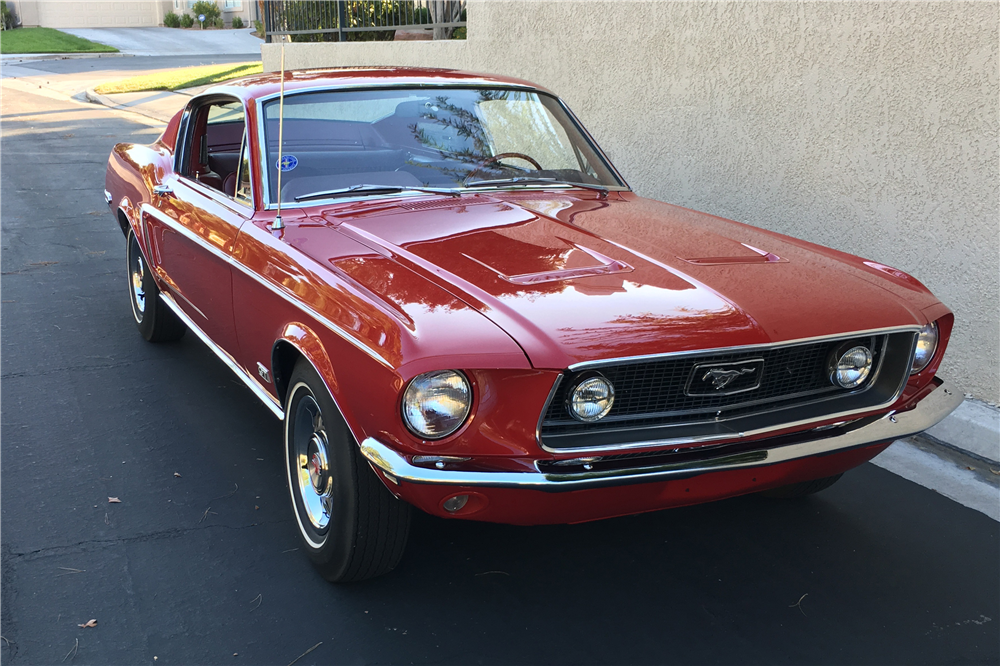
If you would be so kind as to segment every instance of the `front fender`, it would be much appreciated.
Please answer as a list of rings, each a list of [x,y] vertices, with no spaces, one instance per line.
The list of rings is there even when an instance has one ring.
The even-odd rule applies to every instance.
[[[339,386],[332,363],[319,337],[310,327],[297,322],[287,324],[272,347],[271,364],[275,388],[279,399],[284,406],[289,378],[294,367],[295,357],[288,353],[293,350],[306,359],[319,373],[331,395],[335,397],[339,392]]]

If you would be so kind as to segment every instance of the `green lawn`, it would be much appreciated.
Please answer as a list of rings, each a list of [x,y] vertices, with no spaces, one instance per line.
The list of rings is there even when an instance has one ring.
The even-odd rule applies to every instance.
[[[148,75],[144,75],[99,85],[94,90],[100,94],[107,94],[162,90],[175,90],[211,84],[262,72],[262,62],[245,62],[183,68]]]
[[[36,28],[19,28],[0,32],[0,54],[59,53],[118,52],[115,48],[68,34],[55,29],[40,27]]]

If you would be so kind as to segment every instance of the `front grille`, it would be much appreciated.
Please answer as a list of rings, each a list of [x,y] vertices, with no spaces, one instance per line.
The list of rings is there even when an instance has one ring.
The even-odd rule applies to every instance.
[[[704,354],[688,354],[611,364],[564,375],[545,412],[540,431],[543,443],[552,448],[572,448],[589,445],[584,440],[590,439],[595,446],[615,443],[616,439],[606,433],[622,433],[617,439],[628,441],[649,436],[644,430],[654,429],[656,437],[685,437],[705,432],[704,424],[721,424],[764,413],[784,411],[778,418],[791,419],[789,411],[806,404],[829,402],[828,414],[843,411],[846,398],[851,409],[879,404],[896,392],[905,378],[914,337],[912,332],[877,335],[861,335],[809,343],[730,350]],[[571,418],[566,406],[567,396],[576,382],[597,371],[607,378],[615,388],[615,402],[608,415],[595,423],[584,423]],[[864,384],[852,389],[845,389],[833,384],[829,377],[829,358],[838,350],[855,344],[867,346],[873,353],[873,371]],[[714,390],[711,380],[703,381],[708,369],[744,371],[722,389]],[[872,388],[877,388],[867,400],[861,397]],[[733,424],[733,429],[741,429],[745,424]],[[895,362],[885,363],[888,356],[893,356]],[[759,368],[759,379],[751,370]]]

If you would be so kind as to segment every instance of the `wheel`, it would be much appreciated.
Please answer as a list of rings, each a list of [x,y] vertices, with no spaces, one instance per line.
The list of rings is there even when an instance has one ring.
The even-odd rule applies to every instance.
[[[843,476],[843,472],[834,476],[817,479],[779,487],[763,491],[760,494],[765,497],[779,499],[787,499],[804,497],[821,491],[831,486]]]
[[[401,560],[409,530],[411,510],[409,505],[393,496],[385,487],[361,454],[354,438],[319,375],[309,363],[300,358],[291,375],[285,413],[284,434],[287,477],[296,524],[306,552],[323,577],[332,582],[350,582],[368,579],[391,571]]]
[[[516,152],[506,152],[488,157],[481,161],[465,178],[464,182],[467,183],[484,168],[488,165],[495,163],[499,165],[502,160],[508,158],[517,158],[528,162],[533,165],[536,170],[541,171],[542,167],[535,159],[525,154]]]
[[[133,315],[139,332],[149,342],[164,342],[177,340],[184,335],[186,328],[184,324],[159,297],[159,290],[153,278],[134,233],[129,231],[127,245],[127,261],[130,301]]]

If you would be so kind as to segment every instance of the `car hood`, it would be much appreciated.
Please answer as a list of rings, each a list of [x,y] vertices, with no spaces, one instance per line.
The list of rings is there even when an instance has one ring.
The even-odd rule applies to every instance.
[[[486,196],[358,204],[317,212],[324,222],[421,275],[494,321],[520,345],[535,368],[564,368],[580,362],[697,349],[760,344],[887,327],[926,323],[920,312],[937,302],[921,284],[908,276],[872,262],[745,225],[625,193],[604,199],[593,193],[524,191]]]

